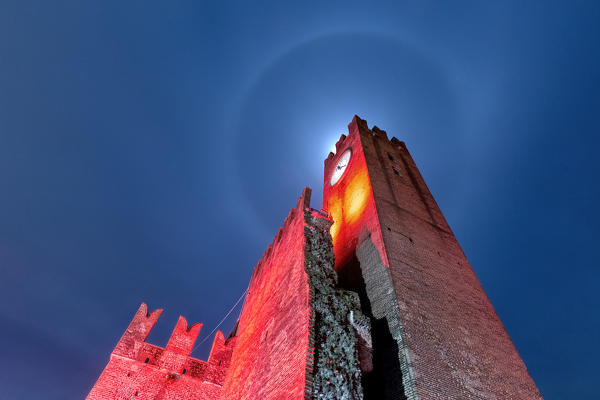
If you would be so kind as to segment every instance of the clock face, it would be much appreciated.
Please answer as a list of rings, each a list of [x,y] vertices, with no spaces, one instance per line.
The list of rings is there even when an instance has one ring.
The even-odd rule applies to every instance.
[[[346,169],[349,163],[351,156],[351,150],[347,149],[342,155],[339,160],[331,176],[330,186],[332,186],[339,181]]]

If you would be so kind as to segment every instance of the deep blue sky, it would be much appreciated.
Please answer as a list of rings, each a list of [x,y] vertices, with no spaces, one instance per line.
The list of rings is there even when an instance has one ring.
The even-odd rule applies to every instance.
[[[600,332],[598,285],[599,194],[600,10],[597,2],[445,2],[415,1],[360,5],[344,1],[323,5],[268,3],[105,1],[42,2],[4,1],[0,5],[0,293],[0,398],[5,399],[83,399],[106,363],[110,353],[141,301],[166,309],[149,341],[163,346],[179,314],[206,324],[200,338],[209,333],[247,286],[250,272],[305,185],[314,188],[313,207],[321,208],[322,161],[355,113],[405,141],[545,399],[596,399]],[[193,354],[205,357],[210,339]],[[235,318],[229,318],[223,327],[230,330]]]

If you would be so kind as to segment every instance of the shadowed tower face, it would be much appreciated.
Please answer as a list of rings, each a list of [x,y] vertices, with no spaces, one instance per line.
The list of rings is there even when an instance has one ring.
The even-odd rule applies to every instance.
[[[334,223],[330,229],[340,287],[358,292],[363,313],[370,317],[372,338],[372,368],[363,368],[363,388],[366,399],[535,399],[541,396],[435,201],[404,144],[396,139],[388,140],[386,133],[376,127],[369,129],[366,122],[355,116],[349,127],[348,136],[342,135],[336,146],[336,154],[331,153],[325,161],[323,206],[329,213]]]

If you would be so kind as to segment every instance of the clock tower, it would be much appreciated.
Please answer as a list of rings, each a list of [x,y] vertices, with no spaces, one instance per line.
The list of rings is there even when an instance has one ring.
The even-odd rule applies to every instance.
[[[359,293],[362,311],[371,321],[372,349],[372,367],[362,377],[365,399],[542,399],[537,388],[410,155],[404,143],[394,138],[389,141],[386,132],[375,127],[369,129],[366,122],[355,116],[349,126],[349,135],[342,135],[336,145],[336,153],[330,153],[325,161],[323,206],[334,221],[330,229],[340,287]]]

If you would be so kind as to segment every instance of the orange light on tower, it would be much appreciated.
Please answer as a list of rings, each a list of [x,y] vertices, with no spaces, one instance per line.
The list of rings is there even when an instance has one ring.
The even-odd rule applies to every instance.
[[[329,198],[328,205],[329,212],[334,222],[330,229],[330,233],[335,244],[337,238],[341,229],[345,226],[353,224],[358,221],[366,208],[370,190],[370,186],[368,176],[366,170],[360,170],[348,179],[350,179],[342,193],[337,193]]]
[[[370,185],[366,169],[361,169],[354,174],[348,184],[344,193],[343,212],[344,219],[346,223],[351,224],[358,220],[365,209],[370,191]]]
[[[367,212],[372,201],[371,189],[368,171],[364,158],[361,153],[353,154],[352,147],[348,146],[340,155],[326,177],[326,208],[334,222],[330,229],[336,261],[336,268],[341,266],[351,259],[360,233],[365,229],[365,220],[371,213]]]

